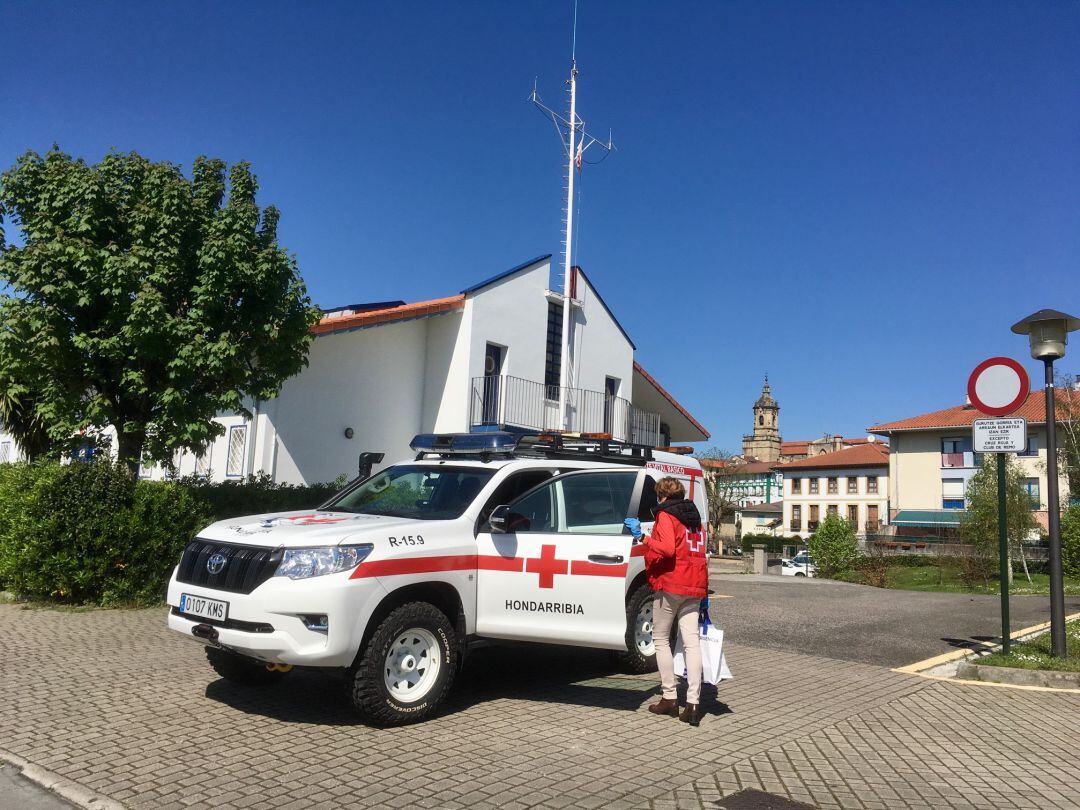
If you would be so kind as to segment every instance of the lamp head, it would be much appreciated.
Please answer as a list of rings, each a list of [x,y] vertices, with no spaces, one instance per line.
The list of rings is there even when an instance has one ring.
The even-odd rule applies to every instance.
[[[1012,332],[1019,334],[1028,334],[1031,354],[1034,359],[1052,361],[1064,356],[1068,332],[1080,329],[1080,319],[1055,310],[1043,309],[1012,325]]]

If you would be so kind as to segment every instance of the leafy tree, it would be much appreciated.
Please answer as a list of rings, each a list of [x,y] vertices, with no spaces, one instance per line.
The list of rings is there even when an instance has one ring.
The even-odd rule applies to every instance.
[[[853,569],[858,559],[858,543],[855,530],[848,521],[833,513],[828,513],[808,540],[808,549],[816,570],[822,577],[830,578]]]
[[[1080,506],[1071,506],[1063,514],[1060,525],[1061,533],[1063,571],[1066,576],[1080,578]]]
[[[1059,473],[1067,478],[1070,497],[1080,500],[1080,378],[1073,375],[1060,376],[1056,382],[1055,401]]]
[[[998,505],[997,462],[993,454],[986,454],[981,468],[969,481],[967,491],[967,507],[961,522],[960,531],[961,537],[974,548],[978,556],[987,561],[997,560],[998,556]],[[1017,554],[1022,561],[1025,573],[1030,581],[1022,544],[1039,525],[1032,511],[1033,503],[1024,485],[1024,473],[1011,455],[1006,454],[1006,527],[1010,557]],[[987,579],[994,566],[984,566]]]
[[[18,445],[27,458],[32,460],[48,452],[52,444],[45,424],[36,411],[33,397],[27,393],[20,391],[20,387],[11,381],[6,369],[0,369],[0,428],[12,435]]]
[[[245,400],[276,396],[283,381],[304,368],[315,314],[293,258],[277,242],[278,210],[255,204],[257,183],[247,163],[227,165],[219,159],[196,158],[190,180],[174,164],[113,152],[94,166],[54,148],[43,157],[30,150],[0,177],[0,213],[20,228],[22,245],[0,243],[0,299],[0,360],[9,393],[33,392],[33,412],[45,423],[50,437],[66,450],[83,441],[78,432],[113,425],[119,457],[133,467],[141,455],[166,463],[176,447],[200,451],[224,429],[212,419],[220,411],[246,413]]]

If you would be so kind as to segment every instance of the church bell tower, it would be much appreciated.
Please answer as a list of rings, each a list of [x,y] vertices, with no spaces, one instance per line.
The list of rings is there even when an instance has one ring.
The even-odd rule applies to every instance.
[[[743,436],[743,456],[752,456],[760,461],[775,462],[780,460],[781,452],[781,439],[778,428],[778,418],[779,406],[776,400],[772,397],[767,375],[766,375],[761,395],[753,406],[754,422],[753,434]]]

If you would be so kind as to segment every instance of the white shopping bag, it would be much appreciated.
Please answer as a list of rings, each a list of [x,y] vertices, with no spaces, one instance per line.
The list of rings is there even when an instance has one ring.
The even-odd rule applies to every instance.
[[[722,681],[733,678],[723,653],[723,631],[712,625],[705,613],[705,619],[699,626],[699,643],[702,661],[702,677],[704,682],[716,685]],[[686,668],[683,642],[680,634],[676,644],[674,654],[674,671],[686,678]]]

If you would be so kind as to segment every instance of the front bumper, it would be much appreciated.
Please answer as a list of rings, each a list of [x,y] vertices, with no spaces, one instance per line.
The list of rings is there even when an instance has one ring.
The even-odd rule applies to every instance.
[[[273,577],[246,595],[177,582],[175,569],[169,584],[167,599],[170,609],[167,627],[201,643],[223,647],[267,662],[317,667],[345,667],[352,664],[361,642],[363,631],[373,610],[386,591],[376,578],[349,579],[350,571],[302,580],[292,580],[286,577]],[[178,612],[181,593],[228,602],[227,622],[217,622]],[[327,631],[309,630],[301,617],[307,615],[327,615]],[[209,624],[217,638],[201,638],[192,631]]]

